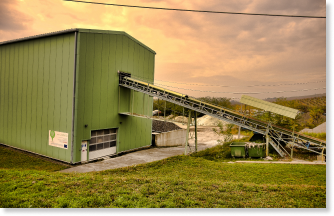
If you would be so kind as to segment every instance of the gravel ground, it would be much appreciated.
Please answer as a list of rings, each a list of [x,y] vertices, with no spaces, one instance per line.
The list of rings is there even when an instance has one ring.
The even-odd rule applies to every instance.
[[[169,122],[160,121],[156,120],[153,120],[152,125],[152,131],[167,132],[169,131],[181,129],[181,128],[173,123]]]
[[[299,132],[301,133],[305,132],[314,133],[325,133],[326,131],[326,122],[323,123],[312,129],[304,129]]]

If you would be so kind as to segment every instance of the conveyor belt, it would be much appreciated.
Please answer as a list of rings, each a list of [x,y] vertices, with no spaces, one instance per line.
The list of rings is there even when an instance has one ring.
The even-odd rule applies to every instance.
[[[304,149],[320,154],[322,149],[326,147],[326,142],[322,140],[289,130],[245,115],[230,109],[209,104],[190,97],[186,95],[153,85],[137,79],[131,78],[129,74],[121,72],[119,72],[119,85],[161,99],[181,106],[222,120],[242,127],[264,135],[269,134],[270,138],[269,142],[281,156],[288,155],[290,154],[283,148],[282,144],[293,143]],[[312,149],[307,147],[309,142]],[[314,147],[318,147],[318,151],[313,149],[315,149]]]

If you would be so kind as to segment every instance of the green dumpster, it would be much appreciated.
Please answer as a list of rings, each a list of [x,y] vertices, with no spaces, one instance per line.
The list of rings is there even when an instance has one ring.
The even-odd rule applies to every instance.
[[[248,151],[248,156],[251,158],[262,158],[266,157],[266,144],[264,143],[246,143],[246,147]]]
[[[234,157],[241,157],[245,158],[246,157],[246,153],[245,144],[244,142],[232,142],[234,143],[230,144],[231,152],[231,156]]]

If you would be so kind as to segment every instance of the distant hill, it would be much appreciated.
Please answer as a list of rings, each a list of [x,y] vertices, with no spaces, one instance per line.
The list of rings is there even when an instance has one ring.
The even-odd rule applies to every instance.
[[[324,94],[316,94],[304,96],[289,97],[285,98],[289,101],[290,100],[294,100],[303,99],[310,98],[321,97],[326,96],[326,93],[322,93]],[[272,102],[276,100],[276,99],[280,97],[275,97],[273,98],[268,98],[263,100],[267,101]],[[231,100],[232,105],[242,104],[238,101],[235,101]]]
[[[285,99],[290,100],[296,100],[310,98],[321,97],[326,96],[326,93],[322,93],[324,94],[316,94],[304,96],[288,97]],[[278,98],[268,98],[264,100],[271,102],[272,102],[276,100]]]

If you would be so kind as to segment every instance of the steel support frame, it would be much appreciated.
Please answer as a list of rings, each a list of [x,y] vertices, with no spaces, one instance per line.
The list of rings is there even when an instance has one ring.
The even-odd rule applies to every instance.
[[[302,138],[296,133],[291,133],[283,128],[273,128],[270,123],[267,124],[259,120],[256,120],[250,117],[245,116],[241,114],[236,116],[235,111],[229,110],[225,108],[221,108],[221,109],[210,107],[206,104],[201,104],[203,103],[193,101],[186,96],[187,95],[179,94],[182,96],[175,95],[165,90],[167,89],[156,88],[153,84],[153,86],[148,83],[145,85],[132,79],[128,79],[128,76],[123,76],[121,71],[119,74],[119,85],[123,87],[127,88],[170,102],[200,113],[214,117],[230,123],[253,131],[264,135],[269,134],[271,139],[273,139],[270,143],[282,157],[286,154],[290,155],[283,147],[280,143],[281,140],[287,144],[293,140],[301,147],[316,153],[321,154],[321,152],[314,151],[305,147],[305,143],[310,142],[311,145],[316,146],[320,148],[325,148],[325,145],[321,145],[312,141],[312,139],[306,140]]]

